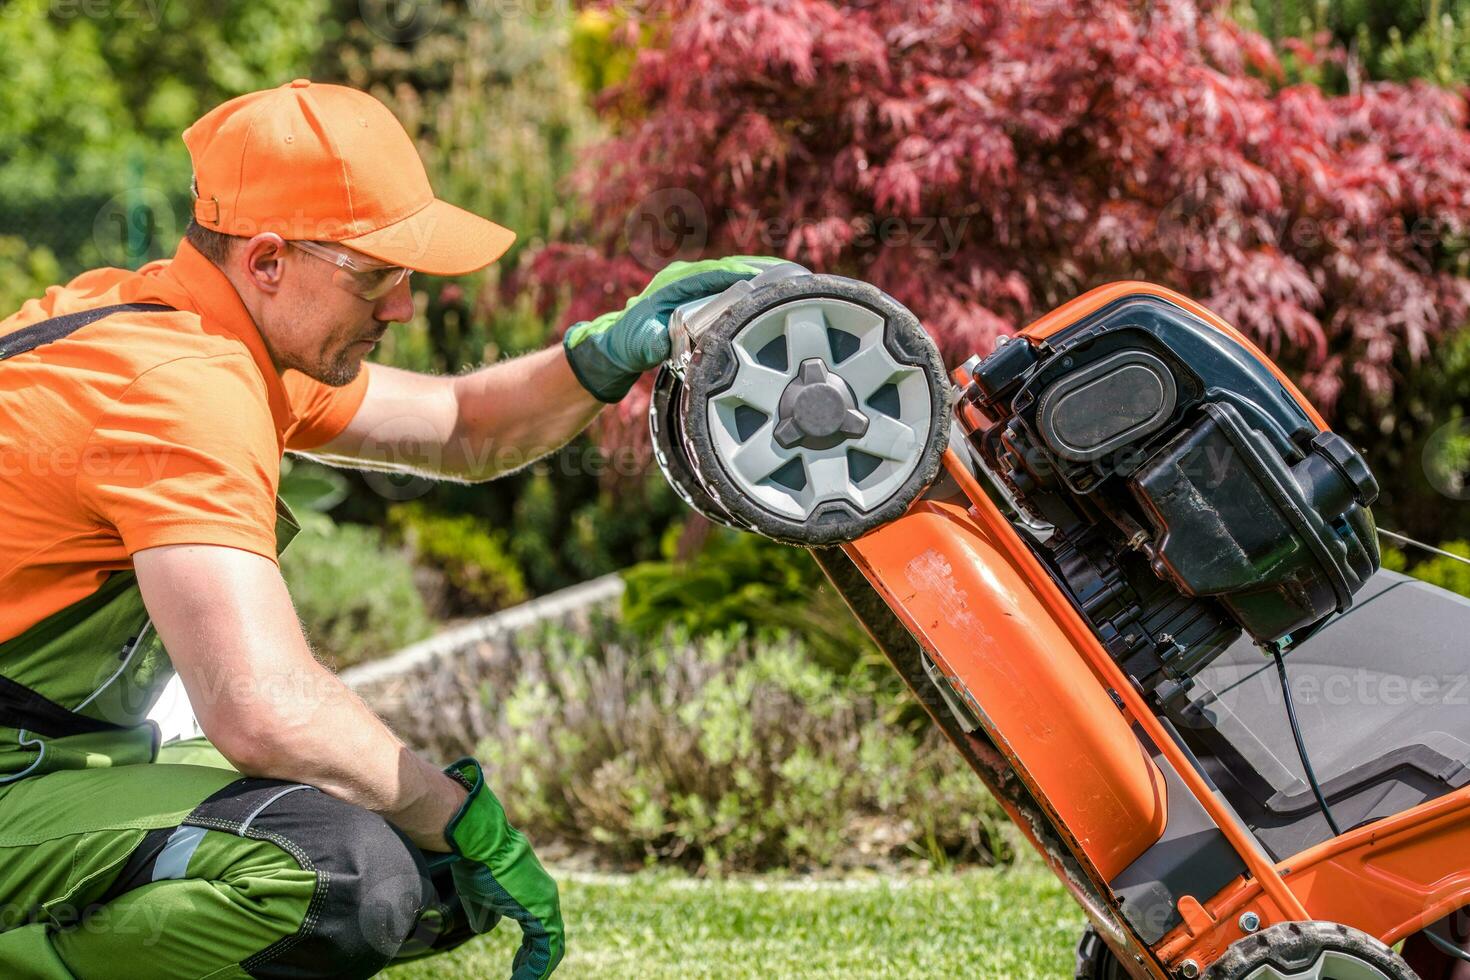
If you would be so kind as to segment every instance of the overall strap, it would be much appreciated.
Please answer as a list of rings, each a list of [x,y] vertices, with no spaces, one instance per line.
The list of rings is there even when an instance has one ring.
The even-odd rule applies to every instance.
[[[60,738],[72,735],[124,730],[124,726],[79,714],[53,702],[26,686],[0,675],[0,726],[26,730],[50,738]]]
[[[123,312],[168,312],[175,309],[164,304],[144,303],[111,305],[50,318],[27,326],[0,338],[0,360],[32,350],[41,345],[61,339],[79,329],[114,313]]]

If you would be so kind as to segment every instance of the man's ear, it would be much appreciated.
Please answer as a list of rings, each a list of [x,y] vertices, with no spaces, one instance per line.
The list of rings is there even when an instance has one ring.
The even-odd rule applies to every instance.
[[[281,236],[273,232],[259,234],[245,241],[243,245],[237,246],[235,258],[236,268],[244,278],[262,292],[273,294],[279,291],[284,274],[285,259],[288,246]]]

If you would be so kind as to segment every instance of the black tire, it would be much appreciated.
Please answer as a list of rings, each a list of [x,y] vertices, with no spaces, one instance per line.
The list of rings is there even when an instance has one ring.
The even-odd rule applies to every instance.
[[[1125,970],[1112,951],[1092,926],[1088,925],[1084,930],[1076,949],[1075,980],[1131,980],[1130,974]]]
[[[811,275],[776,281],[752,292],[721,315],[701,340],[699,354],[685,372],[690,408],[683,422],[694,466],[710,493],[736,521],[774,539],[803,547],[845,543],[902,515],[936,477],[948,439],[948,380],[937,350],[915,316],[886,293],[866,283],[835,276]],[[932,420],[914,471],[883,503],[864,513],[846,501],[828,501],[817,506],[806,520],[800,522],[766,509],[748,496],[720,465],[704,408],[710,397],[726,390],[736,379],[737,363],[729,342],[753,319],[774,308],[797,300],[833,298],[870,309],[884,320],[884,345],[896,361],[921,368],[927,380]]]
[[[710,496],[699,480],[684,453],[677,409],[684,397],[683,385],[673,371],[665,364],[657,374],[650,404],[649,421],[656,462],[676,493],[689,507],[717,524],[742,531],[751,529],[736,522],[721,505]]]
[[[1377,969],[1389,980],[1420,980],[1401,957],[1372,936],[1340,923],[1321,921],[1303,921],[1279,924],[1236,941],[1205,973],[1206,980],[1241,980],[1260,968],[1270,966],[1285,975],[1309,969],[1327,950],[1345,954]]]

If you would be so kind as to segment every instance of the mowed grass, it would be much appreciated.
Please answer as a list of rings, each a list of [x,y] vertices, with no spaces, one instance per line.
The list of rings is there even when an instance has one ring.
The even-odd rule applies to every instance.
[[[1080,910],[1048,871],[1034,866],[1004,870],[978,870],[919,877],[864,877],[822,880],[767,876],[704,880],[657,872],[627,876],[559,875],[568,935],[568,953],[557,976],[570,978],[973,977],[1011,980],[1072,977],[1073,950],[1084,923]],[[505,920],[492,932],[449,953],[385,971],[392,980],[507,977],[519,930]]]

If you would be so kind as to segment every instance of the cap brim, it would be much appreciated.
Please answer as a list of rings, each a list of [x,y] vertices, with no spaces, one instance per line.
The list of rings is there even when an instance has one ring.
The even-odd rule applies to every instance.
[[[515,240],[514,232],[495,223],[435,198],[428,206],[403,220],[357,237],[342,239],[341,243],[375,259],[425,274],[446,276],[463,275],[483,268],[501,257]]]

